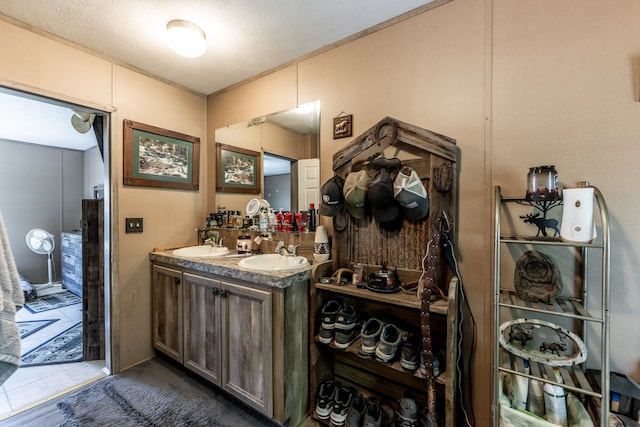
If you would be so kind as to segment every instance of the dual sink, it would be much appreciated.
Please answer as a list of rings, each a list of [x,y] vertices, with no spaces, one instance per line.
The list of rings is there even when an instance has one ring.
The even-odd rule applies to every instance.
[[[241,259],[238,265],[243,268],[255,270],[272,271],[277,271],[301,268],[310,264],[305,257],[299,256],[285,256],[277,254],[264,254],[260,255],[247,256]],[[173,255],[182,257],[197,258],[232,257],[237,257],[238,255],[232,254],[228,248],[224,247],[218,247],[206,245],[194,246],[177,249],[173,251]]]

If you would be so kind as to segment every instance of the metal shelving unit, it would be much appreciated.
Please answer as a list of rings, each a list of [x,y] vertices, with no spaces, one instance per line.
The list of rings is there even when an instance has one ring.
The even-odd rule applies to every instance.
[[[610,263],[609,216],[605,200],[597,188],[584,183],[585,187],[593,188],[595,197],[594,216],[599,219],[600,232],[594,241],[587,243],[571,242],[549,237],[536,238],[517,235],[507,235],[503,229],[503,220],[513,223],[514,205],[530,203],[521,198],[506,198],[502,196],[500,186],[495,186],[494,297],[493,411],[493,426],[498,427],[500,415],[499,394],[499,375],[504,372],[559,386],[576,395],[584,402],[596,425],[609,426],[609,356],[610,344],[609,297]],[[501,324],[518,316],[535,318],[539,316],[557,319],[566,319],[574,325],[574,332],[586,343],[591,339],[600,341],[591,343],[601,350],[599,363],[597,367],[600,371],[599,387],[594,387],[586,376],[586,364],[593,364],[593,355],[588,355],[586,362],[558,368],[563,382],[557,381],[553,368],[545,363],[529,360],[529,374],[524,369],[524,359],[505,350],[500,344]],[[501,278],[501,270],[505,261],[501,249],[508,248],[512,253],[529,248],[537,249],[538,247],[557,248],[565,247],[569,253],[575,252],[578,268],[573,281],[565,284],[565,289],[549,303],[525,301],[519,298],[513,289],[506,286],[509,278]],[[589,256],[591,252],[596,252],[601,263],[599,283],[589,283],[588,267],[591,263]],[[598,308],[588,304],[588,297],[595,297],[595,292],[601,292],[601,304]],[[600,331],[595,337],[587,336],[589,327]],[[567,291],[573,291],[572,295],[566,297]]]

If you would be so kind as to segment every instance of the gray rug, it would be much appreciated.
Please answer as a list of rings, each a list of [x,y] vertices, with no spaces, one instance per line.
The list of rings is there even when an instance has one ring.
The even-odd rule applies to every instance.
[[[83,355],[83,331],[82,322],[80,322],[64,331],[37,347],[21,356],[21,368],[36,366],[77,362],[82,361]]]
[[[21,339],[26,337],[42,329],[59,320],[60,319],[48,319],[46,320],[42,320],[20,321],[16,322],[19,328],[20,334]]]
[[[63,398],[57,404],[58,409],[63,413],[64,420],[59,427],[111,426],[126,427],[156,427],[187,426],[236,427],[277,426],[271,421],[248,409],[220,391],[203,383],[162,359],[153,359],[142,364],[129,369],[118,375],[108,377]]]
[[[66,291],[37,298],[36,300],[25,303],[24,307],[33,314],[38,313],[75,304],[81,303],[83,299],[67,291]]]

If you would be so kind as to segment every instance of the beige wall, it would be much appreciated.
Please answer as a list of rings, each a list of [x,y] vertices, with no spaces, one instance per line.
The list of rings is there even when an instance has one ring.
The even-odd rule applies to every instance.
[[[113,236],[112,292],[114,348],[119,355],[112,364],[116,371],[127,368],[154,355],[151,344],[150,275],[148,252],[157,246],[183,244],[196,241],[195,227],[201,225],[206,209],[207,177],[206,99],[191,94],[7,23],[0,20],[0,55],[3,64],[0,68],[0,84],[112,112],[111,119],[111,167],[113,204],[112,208]],[[124,187],[122,183],[123,133],[122,123],[124,118],[199,137],[202,143],[200,191],[167,190],[138,187]],[[143,217],[145,221],[143,234],[125,234],[122,225],[125,217]]]
[[[474,406],[478,425],[489,425],[490,397],[492,290],[491,274],[493,185],[500,184],[510,196],[523,193],[528,166],[551,163],[557,166],[562,184],[569,186],[586,179],[599,187],[606,196],[612,219],[612,369],[640,378],[640,339],[628,326],[640,324],[634,303],[640,299],[638,281],[640,267],[635,242],[640,240],[640,224],[635,218],[638,195],[632,187],[638,176],[640,121],[640,28],[635,22],[640,13],[640,4],[633,0],[585,3],[581,0],[522,2],[506,0],[455,0],[450,3],[207,100],[202,99],[0,21],[1,84],[22,87],[117,110],[112,116],[112,137],[115,237],[114,292],[120,326],[116,342],[122,354],[117,363],[124,368],[150,356],[150,278],[147,251],[158,245],[185,243],[194,240],[193,229],[216,206],[214,134],[214,129],[318,99],[321,103],[321,154],[322,182],[331,175],[331,156],[350,140],[331,140],[331,119],[344,111],[354,115],[354,137],[387,115],[456,138],[460,152],[458,250],[466,292],[478,325],[478,346],[473,366]],[[202,145],[200,192],[122,187],[122,120],[127,118],[201,137]],[[145,233],[125,236],[118,224],[127,216],[145,216]],[[227,207],[246,205],[246,195],[227,198]]]
[[[353,42],[301,62],[291,67],[208,99],[208,130],[288,107],[317,99],[321,100],[321,182],[330,177],[332,156],[352,139],[336,140],[331,139],[332,118],[343,111],[354,115],[354,137],[362,133],[386,115],[456,138],[460,152],[458,250],[465,290],[478,326],[478,345],[473,366],[473,394],[477,425],[489,425],[491,410],[492,271],[492,186],[500,184],[507,195],[524,195],[528,167],[555,163],[563,186],[574,186],[584,179],[599,187],[606,197],[612,217],[612,369],[640,378],[640,339],[624,325],[640,324],[634,302],[640,300],[637,278],[640,264],[633,242],[640,239],[640,227],[634,217],[639,195],[630,190],[638,175],[636,163],[640,149],[636,141],[640,132],[640,28],[633,21],[640,13],[640,5],[635,1],[589,2],[588,8],[582,0],[529,2],[457,0]],[[277,81],[277,100],[265,95]]]

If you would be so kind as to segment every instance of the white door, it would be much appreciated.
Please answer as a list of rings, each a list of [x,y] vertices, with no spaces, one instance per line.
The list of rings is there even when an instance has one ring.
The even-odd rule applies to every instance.
[[[297,161],[298,175],[298,210],[303,211],[308,210],[311,203],[314,203],[316,210],[319,206],[320,198],[319,194],[320,190],[319,176],[320,172],[319,167],[319,158],[314,158],[312,159],[302,159]]]

